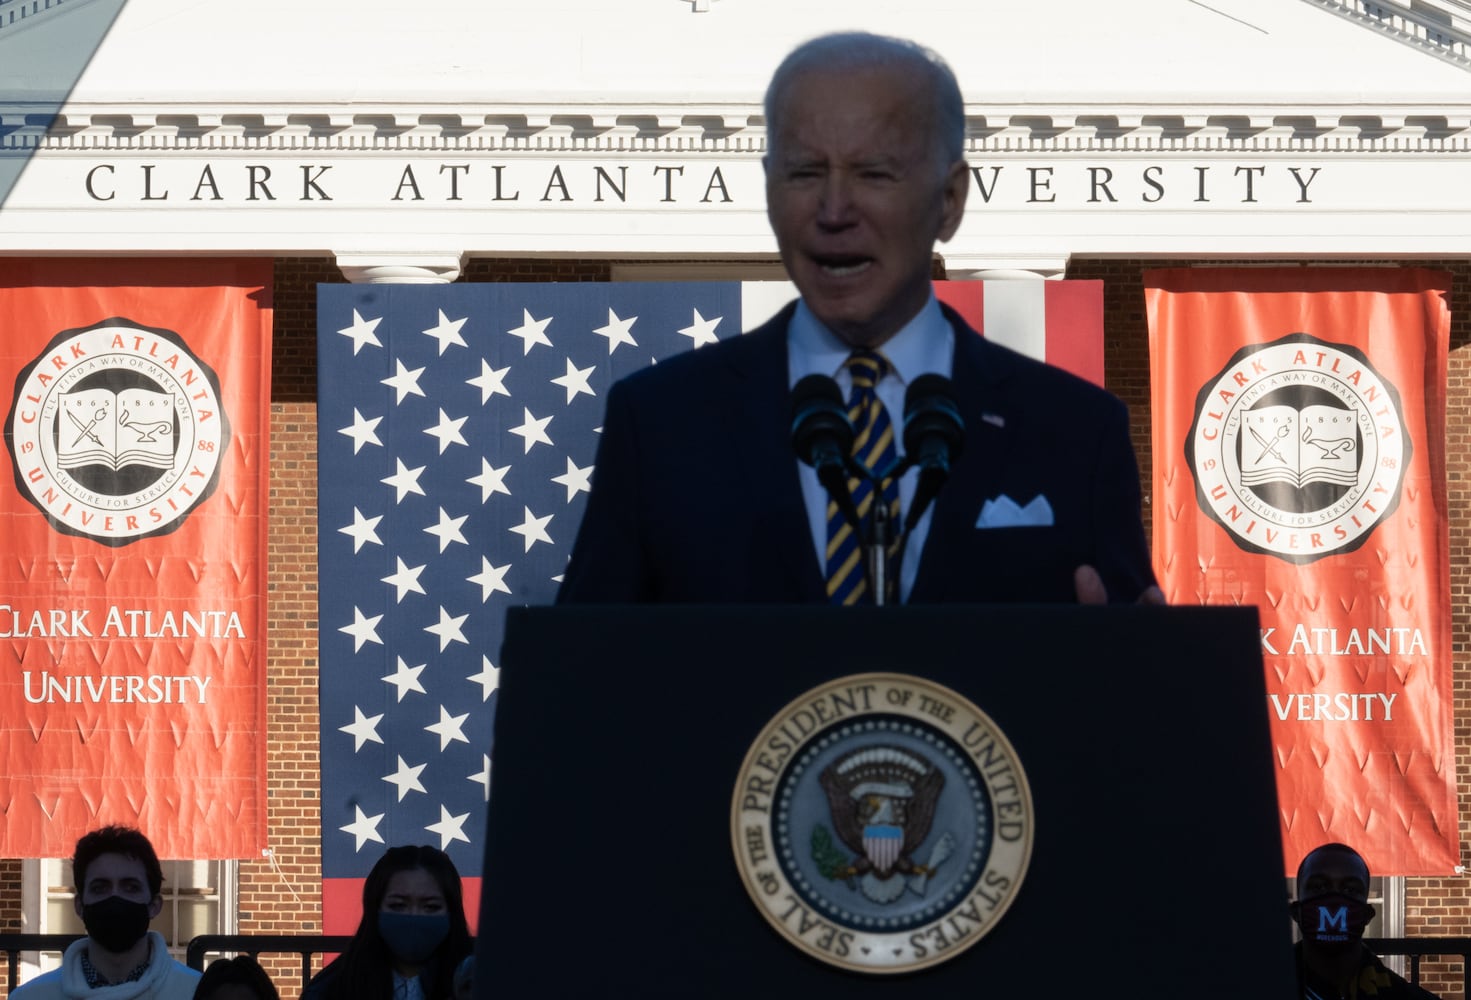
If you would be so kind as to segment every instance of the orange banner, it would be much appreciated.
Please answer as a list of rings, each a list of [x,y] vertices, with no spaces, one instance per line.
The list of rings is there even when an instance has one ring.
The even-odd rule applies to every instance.
[[[1237,603],[1259,608],[1287,874],[1310,849],[1326,841],[1343,841],[1362,851],[1376,875],[1445,875],[1459,863],[1455,769],[1444,441],[1449,275],[1410,269],[1199,269],[1145,272],[1154,388],[1154,549],[1161,582],[1174,603]]]
[[[266,525],[272,262],[216,260],[8,260],[0,276],[0,385],[7,387],[5,445],[13,475],[0,493],[0,711],[5,763],[0,775],[0,857],[67,857],[80,834],[107,822],[142,828],[163,858],[257,858],[266,841]]]

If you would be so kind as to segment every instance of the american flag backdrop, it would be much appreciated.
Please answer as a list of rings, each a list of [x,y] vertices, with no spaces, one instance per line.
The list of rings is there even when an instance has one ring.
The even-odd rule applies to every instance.
[[[754,328],[794,295],[787,283],[320,285],[318,295],[319,626],[324,930],[351,934],[362,880],[387,846],[429,842],[447,851],[466,880],[468,914],[474,919],[483,851],[483,827],[492,774],[490,754],[501,633],[507,607],[552,602],[586,501],[607,391],[615,380],[659,359]],[[936,289],[977,327],[1006,328],[1004,341],[1101,379],[1101,283],[1095,282],[940,283]]]

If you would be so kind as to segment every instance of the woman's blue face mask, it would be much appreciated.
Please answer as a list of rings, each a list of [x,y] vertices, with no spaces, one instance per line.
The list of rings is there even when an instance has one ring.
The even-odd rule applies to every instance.
[[[380,911],[378,915],[378,925],[380,933],[395,958],[404,964],[419,965],[428,961],[449,933],[450,921],[448,913],[424,914]]]

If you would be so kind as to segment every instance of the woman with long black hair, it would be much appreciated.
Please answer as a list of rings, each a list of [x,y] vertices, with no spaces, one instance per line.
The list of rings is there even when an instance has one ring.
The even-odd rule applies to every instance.
[[[460,876],[449,856],[439,849],[426,845],[390,847],[367,875],[363,890],[363,916],[354,937],[344,952],[309,982],[301,1000],[446,1000],[451,997],[455,968],[473,949],[465,914]]]

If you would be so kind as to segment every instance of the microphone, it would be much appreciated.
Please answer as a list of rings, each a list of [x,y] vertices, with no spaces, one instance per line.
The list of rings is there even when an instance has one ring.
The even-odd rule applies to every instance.
[[[926,374],[915,378],[906,391],[904,413],[903,439],[906,455],[906,464],[918,467],[918,481],[915,495],[905,519],[905,534],[911,530],[948,479],[952,462],[960,457],[964,441],[964,424],[958,410],[950,380],[938,374]]]
[[[792,444],[800,460],[816,469],[819,480],[855,531],[859,531],[859,519],[847,483],[847,471],[855,435],[837,384],[832,378],[821,374],[811,374],[799,380],[792,390]]]

